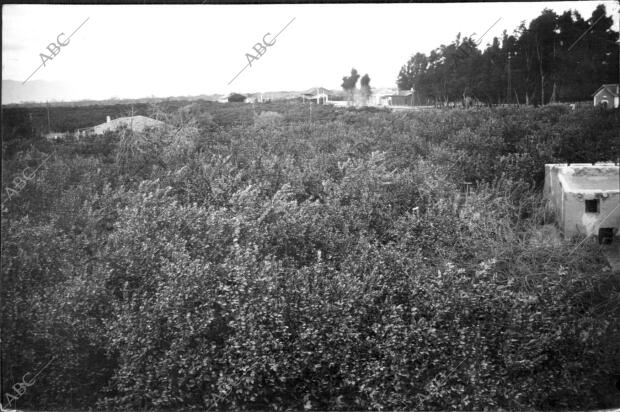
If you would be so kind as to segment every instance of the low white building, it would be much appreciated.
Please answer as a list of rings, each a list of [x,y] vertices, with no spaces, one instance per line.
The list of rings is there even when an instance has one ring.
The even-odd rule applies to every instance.
[[[108,115],[106,122],[89,128],[80,129],[76,132],[78,136],[82,136],[90,134],[98,135],[102,135],[107,132],[116,131],[124,127],[135,132],[142,132],[150,128],[159,128],[167,126],[164,122],[144,116],[138,116],[122,117],[115,119],[111,119]]]
[[[48,140],[57,140],[62,138],[66,136],[66,133],[60,132],[50,132],[44,135],[44,137]]]
[[[607,108],[620,108],[620,84],[603,84],[593,95],[593,100],[594,106],[599,106]]]
[[[322,87],[317,88],[309,89],[301,95],[302,101],[312,101],[318,104],[329,104],[329,90]]]
[[[578,234],[589,236],[598,236],[600,240],[609,240],[619,235],[620,221],[620,167],[612,163],[598,163],[596,164],[546,164],[545,170],[544,196],[555,210],[556,220],[560,229],[566,237]]]

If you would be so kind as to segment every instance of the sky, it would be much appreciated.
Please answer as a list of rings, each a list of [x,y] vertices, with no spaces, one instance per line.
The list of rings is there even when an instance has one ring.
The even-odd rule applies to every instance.
[[[616,1],[570,2],[387,4],[192,5],[2,5],[2,56],[3,104],[19,100],[38,88],[58,100],[158,97],[301,90],[317,86],[339,90],[342,79],[354,66],[362,75],[368,73],[373,87],[394,87],[400,69],[415,52],[429,53],[433,49],[453,41],[458,33],[477,39],[495,23],[481,41],[481,48],[505,30],[511,35],[523,20],[527,24],[547,7],[559,14],[569,9],[577,10],[587,20],[598,4],[605,4],[608,16],[613,11],[615,30],[619,30],[619,7]],[[252,48],[264,40],[271,44],[249,66],[247,54],[258,55]],[[47,48],[51,42],[64,42],[53,56]],[[4,86],[6,80],[19,81],[10,89]],[[41,53],[53,57],[42,66]],[[27,82],[23,83],[40,65],[38,70]],[[273,37],[284,28],[275,41]]]

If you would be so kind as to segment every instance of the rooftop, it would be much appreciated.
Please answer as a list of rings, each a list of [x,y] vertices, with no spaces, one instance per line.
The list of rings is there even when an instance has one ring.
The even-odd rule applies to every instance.
[[[138,115],[131,117],[122,117],[110,120],[109,122],[103,123],[94,127],[102,127],[100,126],[110,127],[114,128],[123,125],[130,125],[134,127],[159,126],[163,126],[166,124],[164,122],[144,116]]]
[[[619,96],[620,94],[620,84],[616,83],[617,84],[604,84],[593,94],[595,95],[599,93],[600,91],[604,89],[614,96]]]
[[[620,193],[620,166],[610,163],[598,163],[594,164],[556,164],[550,165],[559,169],[558,176],[564,190],[571,193]]]

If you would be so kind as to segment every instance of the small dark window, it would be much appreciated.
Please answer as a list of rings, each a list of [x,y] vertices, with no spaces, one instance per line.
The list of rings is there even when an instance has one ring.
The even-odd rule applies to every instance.
[[[613,242],[614,230],[613,228],[599,228],[599,232],[598,237],[599,244],[610,244]]]
[[[590,200],[585,200],[585,209],[586,213],[599,213],[599,199],[588,199]]]

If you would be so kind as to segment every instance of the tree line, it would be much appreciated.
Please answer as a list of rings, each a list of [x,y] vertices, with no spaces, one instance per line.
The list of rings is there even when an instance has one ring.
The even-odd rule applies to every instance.
[[[594,92],[603,84],[617,82],[619,69],[618,42],[619,33],[612,29],[613,21],[612,16],[607,16],[605,6],[601,4],[594,11],[589,19],[585,20],[577,11],[569,10],[560,15],[547,8],[526,26],[524,21],[510,36],[504,31],[501,40],[495,37],[490,45],[481,51],[472,37],[461,37],[460,32],[453,42],[433,50],[427,55],[417,52],[401,69],[396,79],[399,90],[415,90],[415,104],[446,104],[460,100],[467,105],[477,100],[489,104],[509,103],[544,104],[560,101],[574,101],[589,100]]]

